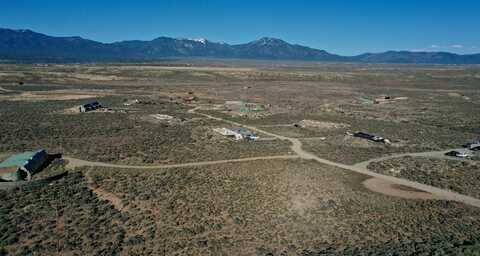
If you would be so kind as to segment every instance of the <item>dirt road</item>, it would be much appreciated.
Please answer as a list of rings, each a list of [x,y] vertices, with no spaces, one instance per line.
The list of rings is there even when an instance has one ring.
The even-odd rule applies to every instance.
[[[289,140],[292,144],[291,149],[302,159],[314,160],[324,164],[337,167],[383,180],[393,184],[409,187],[433,194],[435,198],[459,202],[480,208],[480,199],[464,195],[448,190],[442,189],[428,185],[400,178],[385,175],[369,171],[366,167],[369,162],[404,156],[428,156],[439,157],[444,151],[418,153],[393,155],[370,160],[369,161],[354,165],[347,165],[320,158],[313,154],[302,149],[302,143],[299,139],[282,136],[268,132],[252,126],[245,125],[232,121],[202,113],[194,112],[198,109],[195,108],[189,111],[212,119],[229,123],[233,125],[242,127],[283,140]],[[389,192],[385,191],[381,193],[388,194]]]
[[[261,160],[284,159],[294,159],[300,157],[296,155],[279,155],[277,156],[272,156],[256,157],[236,159],[197,162],[177,164],[157,165],[142,166],[140,165],[125,165],[105,163],[100,162],[88,161],[74,158],[70,157],[64,157],[65,160],[68,160],[67,168],[72,169],[76,167],[87,166],[108,167],[112,168],[133,169],[163,169],[167,168],[188,167],[219,164],[229,163],[250,161]]]
[[[442,199],[437,196],[433,194],[409,188],[410,187],[403,187],[391,182],[382,179],[376,178],[370,178],[361,183],[365,186],[365,187],[372,191],[384,194],[391,196],[403,198],[408,199],[416,199],[429,200]]]
[[[97,162],[86,161],[69,157],[64,157],[69,162],[67,167],[72,168],[80,166],[97,166],[117,168],[144,169],[156,169],[182,167],[187,167],[218,164],[260,160],[283,159],[293,159],[298,158],[316,161],[320,163],[340,168],[369,176],[375,178],[364,181],[365,187],[373,191],[389,195],[415,199],[434,199],[455,201],[480,208],[480,199],[475,198],[457,193],[452,191],[439,188],[400,178],[385,175],[370,171],[365,167],[371,162],[406,156],[420,156],[445,158],[444,151],[439,151],[415,153],[396,154],[369,160],[364,162],[353,165],[349,165],[338,163],[324,159],[302,149],[302,143],[299,139],[282,136],[265,131],[253,126],[244,125],[239,123],[210,115],[196,112],[199,108],[189,109],[189,112],[204,116],[208,118],[228,123],[238,127],[242,127],[282,140],[288,140],[291,144],[291,148],[297,155],[284,155],[225,160],[199,162],[179,164],[148,166],[141,166],[121,165]],[[414,188],[406,191],[405,187]]]
[[[410,153],[403,153],[393,154],[386,156],[368,160],[366,161],[354,164],[353,166],[360,168],[367,169],[367,167],[370,163],[383,161],[391,159],[405,157],[405,156],[418,157],[424,157],[431,158],[444,159],[462,161],[471,161],[467,159],[466,159],[450,157],[451,156],[445,156],[445,153],[452,150],[458,150],[460,151],[465,149],[449,149],[451,150],[433,151],[428,152]]]
[[[96,194],[98,196],[97,197],[110,202],[116,209],[120,211],[124,210],[125,207],[122,202],[121,199],[114,194],[106,191],[98,187],[93,185],[93,181],[91,177],[90,171],[85,172],[85,176],[87,183],[88,188],[92,190],[92,192]]]

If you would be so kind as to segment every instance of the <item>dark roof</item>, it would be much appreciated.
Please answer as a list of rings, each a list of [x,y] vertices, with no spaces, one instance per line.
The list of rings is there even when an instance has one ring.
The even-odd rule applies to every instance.
[[[102,105],[97,101],[93,101],[95,102],[88,103],[83,105],[83,107],[87,108],[92,107],[98,107]]]

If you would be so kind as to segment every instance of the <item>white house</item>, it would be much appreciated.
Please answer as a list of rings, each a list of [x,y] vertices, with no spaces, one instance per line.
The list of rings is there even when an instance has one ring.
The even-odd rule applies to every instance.
[[[251,140],[257,140],[258,136],[254,133],[244,128],[240,127],[236,128],[217,128],[213,130],[225,136],[232,137],[234,137],[236,141],[237,140],[244,140],[242,139]]]

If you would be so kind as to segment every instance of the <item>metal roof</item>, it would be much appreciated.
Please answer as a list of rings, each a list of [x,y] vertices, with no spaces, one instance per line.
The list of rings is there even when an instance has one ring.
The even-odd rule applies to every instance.
[[[253,135],[255,134],[251,131],[245,128],[241,127],[234,127],[236,128],[232,128],[228,129],[234,132],[237,133],[244,135]]]
[[[0,168],[11,167],[20,167],[24,166],[26,162],[34,156],[38,151],[34,152],[32,151],[28,151],[30,152],[26,152],[14,155],[11,156],[0,163]]]

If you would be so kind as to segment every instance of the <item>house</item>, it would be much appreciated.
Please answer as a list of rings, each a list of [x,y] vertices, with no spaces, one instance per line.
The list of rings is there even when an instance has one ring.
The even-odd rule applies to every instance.
[[[125,106],[130,106],[135,104],[139,104],[141,102],[137,99],[135,99],[133,100],[126,101],[122,104]]]
[[[174,118],[174,117],[169,115],[163,114],[152,114],[151,116],[156,119],[159,120],[173,120]]]
[[[48,164],[50,160],[50,156],[44,149],[33,152],[26,152],[19,154],[11,156],[0,163],[0,180],[7,181],[11,181],[30,180],[33,175],[39,172]]]
[[[82,105],[79,107],[79,111],[83,113],[86,112],[97,110],[97,109],[102,108],[102,105],[97,101],[96,101]]]
[[[377,98],[376,96],[373,102],[375,104],[379,104],[387,102],[393,99],[389,96],[378,96]]]
[[[187,97],[183,97],[183,101],[188,104],[195,102],[197,99],[195,96],[185,96]]]
[[[245,114],[265,111],[265,107],[263,105],[256,103],[252,102],[238,101],[225,101],[224,105],[226,110]]]
[[[354,137],[361,138],[369,140],[376,142],[380,142],[388,144],[391,142],[389,140],[382,137],[366,133],[362,132],[357,132],[353,134]]]
[[[461,158],[465,158],[470,157],[470,155],[467,151],[463,150],[454,150],[452,151],[446,152],[445,155],[448,156],[456,157]]]
[[[249,140],[257,140],[258,136],[254,133],[247,129],[240,127],[236,128],[221,128],[213,129],[217,132],[225,136],[232,137],[234,137],[236,141],[237,140],[244,140],[242,139]]]

